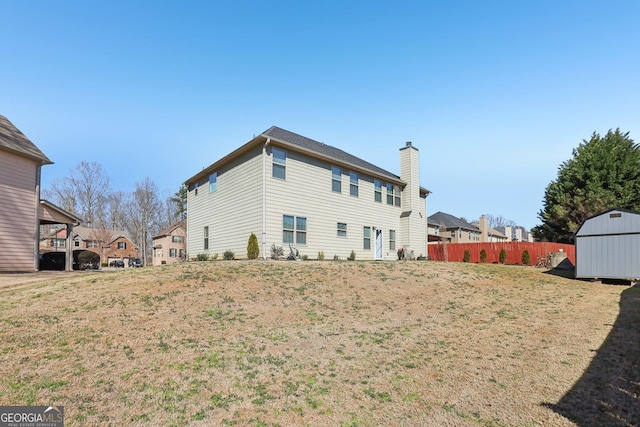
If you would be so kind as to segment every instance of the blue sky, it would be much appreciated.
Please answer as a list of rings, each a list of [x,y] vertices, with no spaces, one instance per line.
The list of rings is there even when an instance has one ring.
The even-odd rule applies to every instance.
[[[634,1],[295,1],[39,1],[0,0],[3,22],[0,31],[4,49],[0,72],[0,111],[56,163],[43,168],[43,187],[65,176],[82,161],[99,162],[111,179],[113,190],[132,191],[135,183],[150,177],[164,194],[174,193],[183,181],[273,125],[340,148],[395,173],[399,173],[399,150],[409,139],[421,152],[421,185],[434,192],[428,199],[429,214],[441,211],[473,220],[486,213],[500,215],[530,229],[537,224],[546,185],[557,176],[557,168],[583,139],[618,127],[640,143],[640,2]]]

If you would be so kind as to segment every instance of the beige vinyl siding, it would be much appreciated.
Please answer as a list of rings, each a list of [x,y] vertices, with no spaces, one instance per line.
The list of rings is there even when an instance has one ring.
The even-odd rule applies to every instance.
[[[227,249],[233,251],[237,258],[244,258],[250,233],[255,233],[261,244],[262,224],[262,149],[260,147],[217,169],[217,190],[210,194],[208,176],[203,178],[199,183],[198,195],[196,196],[192,184],[188,193],[187,254],[188,258],[195,258],[199,253],[218,254],[220,258]],[[203,231],[205,226],[209,226],[209,248],[205,252]],[[271,166],[270,162],[268,172],[270,178]]]
[[[402,208],[374,201],[374,178],[358,171],[358,197],[349,196],[349,167],[342,167],[342,193],[332,192],[332,177],[331,164],[287,149],[286,180],[271,177],[271,159],[270,150],[267,163],[267,249],[274,243],[284,248],[285,254],[288,254],[288,245],[283,243],[282,216],[287,215],[307,218],[307,245],[296,245],[301,255],[307,255],[313,259],[317,257],[318,251],[323,251],[326,259],[332,259],[335,254],[345,260],[353,249],[357,260],[374,259],[375,237],[373,227],[383,229],[383,259],[397,259],[396,253],[389,250],[388,237],[390,229],[396,230],[396,241],[400,242],[401,237],[400,216]],[[372,227],[371,250],[363,250],[363,228],[366,226]],[[337,237],[337,223],[347,223],[347,237]]]
[[[36,180],[39,166],[33,161],[4,151],[0,151],[0,193],[2,197],[2,203],[0,203],[0,244],[2,248],[2,254],[0,258],[0,271],[6,272],[13,271],[34,271],[36,267],[36,261],[35,257],[37,220],[36,214],[37,208]]]

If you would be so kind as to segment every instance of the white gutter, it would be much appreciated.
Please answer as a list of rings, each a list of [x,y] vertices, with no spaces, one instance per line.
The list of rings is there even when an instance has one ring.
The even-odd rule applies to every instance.
[[[266,159],[267,155],[266,152],[266,148],[269,144],[271,140],[268,137],[263,145],[262,154],[263,159],[262,194],[262,248],[263,260],[267,261],[266,248],[266,193],[266,184],[267,176]]]

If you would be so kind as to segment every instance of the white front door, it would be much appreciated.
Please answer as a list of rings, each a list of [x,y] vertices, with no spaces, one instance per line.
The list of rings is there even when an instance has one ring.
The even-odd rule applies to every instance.
[[[377,229],[376,227],[375,232],[375,252],[374,259],[377,260],[382,260],[383,258],[383,230],[381,229]]]

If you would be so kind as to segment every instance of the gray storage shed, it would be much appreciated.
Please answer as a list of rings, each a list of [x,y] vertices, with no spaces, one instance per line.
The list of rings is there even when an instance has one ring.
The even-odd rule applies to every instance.
[[[613,209],[585,220],[576,233],[576,278],[637,280],[640,279],[640,212],[622,209]]]

